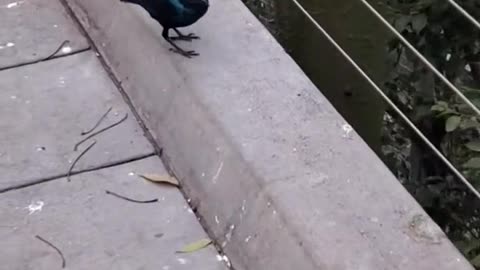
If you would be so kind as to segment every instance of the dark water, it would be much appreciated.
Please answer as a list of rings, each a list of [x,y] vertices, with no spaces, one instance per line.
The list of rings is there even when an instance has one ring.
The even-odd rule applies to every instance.
[[[381,142],[380,137],[381,133],[383,113],[386,108],[382,100],[372,88],[348,62],[314,26],[290,0],[245,0],[246,3],[274,35],[277,39],[313,82],[370,146],[375,151],[379,153]],[[386,45],[391,36],[358,0],[303,0],[302,4],[328,32],[380,86],[387,76],[388,70],[386,60]]]

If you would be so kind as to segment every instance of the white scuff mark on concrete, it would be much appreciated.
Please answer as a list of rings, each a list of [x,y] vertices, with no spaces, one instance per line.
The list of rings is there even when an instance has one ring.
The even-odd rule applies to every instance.
[[[371,219],[370,217],[370,221],[374,223],[378,223],[379,221],[380,220],[376,217],[372,217]]]
[[[42,201],[37,201],[32,203],[26,207],[24,208],[29,210],[29,215],[30,215],[38,211],[41,211],[43,207],[46,204]]]
[[[188,211],[189,213],[194,214],[194,211],[193,210],[189,208]]]
[[[170,266],[168,265],[166,265],[162,267],[162,270],[169,270],[170,268]]]
[[[215,216],[215,221],[217,224],[221,224],[220,223],[218,216]]]
[[[225,240],[222,244],[223,249],[229,241],[230,241],[233,234],[234,228],[235,230],[235,225],[233,224],[232,223],[229,227],[228,231],[225,236]]]
[[[56,24],[53,25],[54,28],[58,28],[58,25]]]
[[[224,162],[222,161],[219,166],[217,170],[217,171],[212,179],[212,182],[215,183],[216,183],[219,176],[223,168],[224,164]]]
[[[242,206],[241,209],[243,213],[246,213],[246,200],[243,200]]]
[[[252,236],[247,236],[245,239],[246,244],[247,243],[251,240]]]
[[[17,96],[13,95],[9,98],[11,98],[13,100],[17,99]]]
[[[61,50],[62,52],[62,53],[66,54],[72,52],[72,48],[69,46],[64,46],[64,48],[63,46]]]
[[[25,100],[25,104],[30,104],[32,102],[29,100]]]
[[[201,177],[205,177],[206,173],[205,175],[205,172],[202,172]]]
[[[25,1],[15,1],[17,2],[12,2],[6,5],[4,6],[9,9],[12,8],[17,7]]]
[[[135,176],[135,172],[129,172],[128,175],[131,176]]]
[[[348,124],[344,124],[342,127],[342,128],[344,132],[343,137],[346,138],[350,136],[350,134],[353,130],[352,126]]]
[[[225,255],[217,255],[217,259],[219,262],[223,262],[228,266],[226,267],[231,268],[231,264],[229,258]]]
[[[177,260],[180,264],[184,265],[187,264],[188,261],[186,259],[182,258],[177,258]]]
[[[15,45],[16,44],[12,42],[8,42],[7,44],[6,42],[6,47],[14,47]]]

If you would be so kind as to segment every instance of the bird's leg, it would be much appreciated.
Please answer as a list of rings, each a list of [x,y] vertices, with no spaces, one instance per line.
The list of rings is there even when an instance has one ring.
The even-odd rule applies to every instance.
[[[188,58],[190,58],[193,56],[197,56],[200,55],[196,52],[192,50],[188,51],[186,51],[181,48],[173,42],[172,38],[169,37],[168,32],[169,29],[168,28],[164,28],[162,35],[167,42],[174,47],[169,49],[176,53],[178,53]]]
[[[174,28],[173,29],[177,34],[179,36],[175,37],[171,37],[171,40],[177,40],[188,41],[192,41],[194,39],[199,39],[201,38],[197,36],[193,33],[190,33],[187,35],[184,34],[179,31],[178,29]]]

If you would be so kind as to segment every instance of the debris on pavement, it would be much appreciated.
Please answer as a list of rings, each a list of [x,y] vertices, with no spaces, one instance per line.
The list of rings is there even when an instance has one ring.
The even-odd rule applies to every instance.
[[[81,133],[82,137],[84,135],[86,135],[94,131],[103,121],[107,116],[112,109],[112,107],[110,107],[101,117],[96,123],[93,127],[86,131],[82,131]]]
[[[148,174],[141,174],[140,177],[148,181],[155,182],[153,183],[158,183],[169,184],[178,187],[179,185],[179,183],[177,179],[176,178],[169,175]]]
[[[182,249],[176,252],[177,253],[191,253],[202,249],[212,244],[212,240],[208,239],[205,238],[187,245]]]
[[[115,196],[115,197],[128,201],[136,203],[153,203],[158,202],[158,199],[142,200],[138,200],[129,198],[118,194],[108,190],[105,190],[106,194]]]
[[[39,61],[39,62],[41,61],[45,61],[49,60],[54,57],[57,53],[64,49],[64,46],[70,42],[69,40],[64,40],[66,41],[63,41],[59,47],[51,54],[45,58]]]
[[[66,266],[66,261],[64,256],[60,249],[58,248],[54,245],[40,236],[38,235],[35,236],[35,237],[46,244],[52,248],[60,255],[62,262],[62,268],[65,268]]]
[[[96,141],[92,141],[94,142],[88,146],[83,152],[81,152],[73,162],[70,167],[67,174],[67,181],[69,182],[71,181],[70,177],[73,169],[76,164],[80,159],[80,158],[88,152],[96,143]]]
[[[74,151],[77,151],[78,148],[81,144],[97,135],[106,131],[120,124],[125,121],[128,117],[128,113],[126,113],[124,117],[118,121],[88,136],[83,139],[74,146]]]

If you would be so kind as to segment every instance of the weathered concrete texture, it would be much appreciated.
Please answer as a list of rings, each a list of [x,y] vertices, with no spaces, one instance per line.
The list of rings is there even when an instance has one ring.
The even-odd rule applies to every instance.
[[[196,50],[202,55],[191,60],[171,53],[161,37],[161,28],[139,8],[112,0],[68,0],[95,41],[108,61],[164,150],[165,158],[181,180],[186,191],[198,207],[211,232],[224,247],[236,269],[317,270],[411,269],[422,270],[463,270],[472,268],[440,230],[355,132],[349,131],[347,124],[269,34],[239,0],[213,0],[208,15],[191,29],[203,38],[183,47]]]
[[[61,250],[65,257],[67,269],[112,269],[175,270],[179,269],[217,270],[226,269],[224,263],[218,261],[215,249],[211,246],[191,254],[176,254],[175,252],[190,243],[205,238],[205,233],[177,188],[152,184],[131,173],[153,173],[166,174],[162,164],[157,157],[147,159],[89,173],[81,174],[72,177],[72,182],[61,179],[47,183],[0,194],[0,233],[2,269],[60,269],[62,259],[53,249],[34,237],[38,235],[52,243]],[[106,189],[128,197],[143,200],[158,198],[160,202],[147,204],[132,203],[106,194]],[[43,203],[41,210],[29,210],[29,206],[37,206]]]
[[[66,40],[71,41],[67,45],[70,49],[58,52],[58,55],[81,50],[88,48],[88,43],[78,30],[69,17],[64,8],[58,0],[0,0],[0,44],[0,68],[3,68],[39,60],[49,56]]]
[[[121,124],[95,137],[96,145],[82,157],[75,167],[76,171],[121,161],[152,153],[152,147],[143,135],[143,131],[136,122],[128,107],[92,52],[86,52],[33,65],[7,70],[0,72],[0,180],[0,190],[6,188],[66,173],[72,162],[93,140],[88,141],[80,146],[77,152],[73,151],[74,145],[84,137],[79,133],[92,127],[111,106],[112,110],[96,131],[121,119],[126,113],[130,113],[129,118]]]

